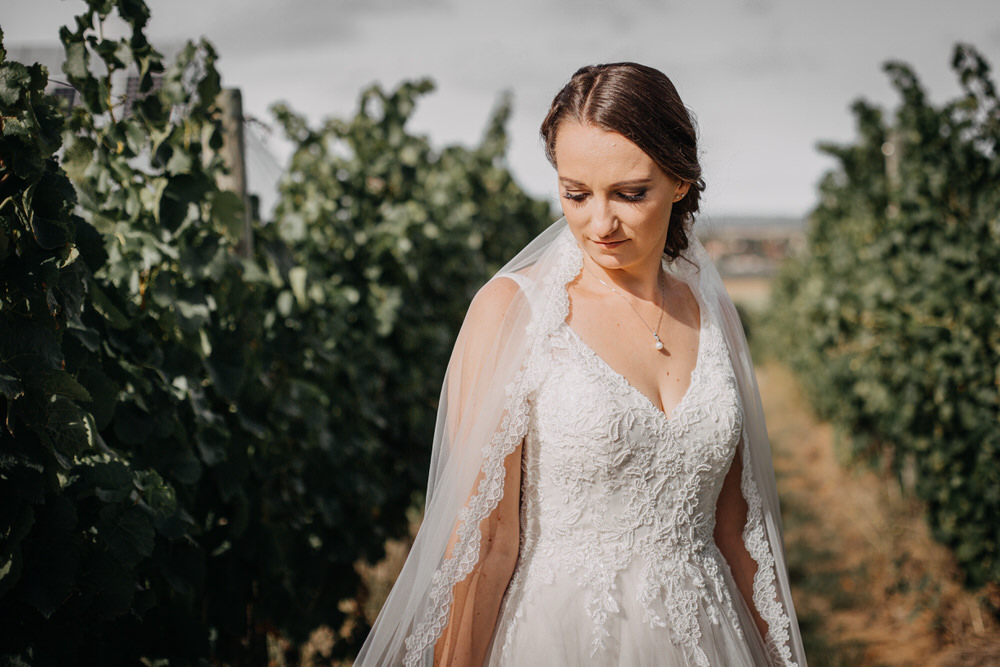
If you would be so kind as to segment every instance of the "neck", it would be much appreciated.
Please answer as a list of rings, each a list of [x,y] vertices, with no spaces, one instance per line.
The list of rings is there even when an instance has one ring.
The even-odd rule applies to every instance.
[[[654,302],[659,302],[661,298],[661,265],[659,256],[655,257],[655,262],[647,262],[640,266],[624,268],[605,268],[593,260],[587,253],[583,253],[584,274],[588,274],[598,282],[606,286],[628,294],[639,299]]]

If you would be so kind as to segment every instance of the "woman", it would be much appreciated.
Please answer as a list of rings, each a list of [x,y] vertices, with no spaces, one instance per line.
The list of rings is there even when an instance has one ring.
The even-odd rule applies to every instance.
[[[358,659],[361,665],[806,665],[785,572],[776,490],[757,388],[738,317],[712,265],[690,230],[703,187],[693,124],[671,82],[660,72],[640,65],[623,63],[581,68],[556,97],[541,129],[547,154],[558,173],[564,217],[522,251],[477,294],[457,340],[442,393],[424,521],[406,563]]]

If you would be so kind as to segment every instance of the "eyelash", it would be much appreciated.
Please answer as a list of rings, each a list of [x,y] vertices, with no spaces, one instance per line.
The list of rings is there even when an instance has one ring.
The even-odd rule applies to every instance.
[[[646,196],[646,190],[641,190],[633,194],[621,192],[616,194],[624,201],[630,203],[636,203],[644,200]],[[570,193],[568,192],[563,194],[563,198],[578,204],[582,203],[587,196],[587,193]]]

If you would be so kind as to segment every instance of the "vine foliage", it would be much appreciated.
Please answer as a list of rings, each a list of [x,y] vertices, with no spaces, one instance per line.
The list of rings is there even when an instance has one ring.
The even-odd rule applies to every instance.
[[[296,641],[322,622],[343,629],[334,653],[348,656],[364,637],[370,619],[342,601],[365,597],[354,563],[380,558],[386,537],[404,534],[425,482],[437,392],[451,344],[472,293],[500,263],[548,222],[548,206],[521,193],[504,166],[506,103],[500,105],[478,147],[436,149],[404,128],[427,81],[365,91],[353,120],[329,120],[316,129],[284,105],[275,108],[279,124],[297,145],[273,222],[257,225],[253,258],[237,253],[242,222],[241,199],[216,185],[223,171],[217,54],[208,42],[188,43],[170,65],[145,39],[149,11],[142,0],[87,0],[85,12],[59,34],[67,52],[64,73],[82,103],[68,110],[44,94],[48,76],[43,67],[10,62],[0,46],[0,409],[0,659],[14,664],[266,664],[266,635],[276,632]],[[139,95],[126,101],[112,84],[124,73],[137,77]]]
[[[890,63],[885,67],[902,101],[893,118],[863,101],[854,105],[860,139],[853,145],[821,147],[839,163],[821,182],[820,203],[811,216],[807,255],[785,266],[774,293],[774,339],[796,369],[820,414],[834,422],[859,457],[889,465],[907,488],[925,503],[935,538],[953,547],[971,585],[1000,581],[1000,227],[1000,105],[987,62],[971,46],[958,45],[951,60],[963,93],[941,106],[932,105],[914,72],[904,64]]]

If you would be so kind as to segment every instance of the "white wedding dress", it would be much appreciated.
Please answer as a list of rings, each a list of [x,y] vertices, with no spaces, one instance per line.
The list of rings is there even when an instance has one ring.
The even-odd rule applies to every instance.
[[[485,665],[508,667],[679,667],[806,667],[784,563],[779,509],[762,409],[740,320],[705,250],[694,238],[684,258],[663,266],[690,286],[699,303],[701,323],[697,359],[686,394],[668,416],[610,367],[567,325],[570,304],[567,286],[582,270],[582,252],[562,220],[537,237],[494,278],[514,280],[520,287],[498,326],[483,327],[468,318],[456,343],[441,396],[424,519],[409,556],[355,664],[365,667],[432,667],[435,645],[450,620],[455,586],[475,569],[482,553],[480,528],[508,492],[520,493],[521,539],[518,562],[501,605]],[[742,543],[757,566],[751,600],[745,602],[713,537],[716,503],[726,475],[737,455],[742,465],[741,489],[748,508]],[[505,460],[523,443],[521,488],[505,489]],[[762,640],[747,604],[768,624],[767,641]]]
[[[534,356],[531,374],[540,381],[529,397],[529,424],[522,455],[521,546],[518,564],[502,606],[488,664],[492,666],[531,665],[669,666],[674,665],[758,665],[768,663],[755,626],[745,627],[737,610],[742,603],[725,560],[713,541],[716,501],[740,439],[743,414],[726,344],[708,309],[702,302],[698,355],[687,392],[669,417],[612,369],[565,323],[549,336],[548,350]]]

